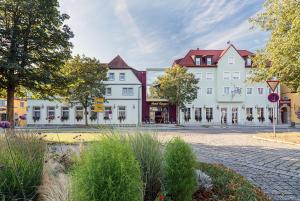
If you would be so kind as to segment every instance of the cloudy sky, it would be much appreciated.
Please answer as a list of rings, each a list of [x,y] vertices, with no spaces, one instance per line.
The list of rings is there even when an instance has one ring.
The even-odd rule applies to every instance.
[[[246,49],[254,51],[264,46],[268,37],[267,33],[260,32],[259,30],[250,30],[251,26],[248,21],[250,17],[261,11],[264,0],[155,0],[60,0],[61,10],[72,17],[68,22],[76,37],[72,40],[74,45],[74,54],[84,54],[87,56],[98,58],[101,62],[108,62],[117,55],[120,54],[129,65],[138,69],[143,69],[151,67],[166,67],[171,65],[173,60],[184,56],[188,50],[197,48],[206,49],[224,49],[226,42],[230,40],[238,49]]]

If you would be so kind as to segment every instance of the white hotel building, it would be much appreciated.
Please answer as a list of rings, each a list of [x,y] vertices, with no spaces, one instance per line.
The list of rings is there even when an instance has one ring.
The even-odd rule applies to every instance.
[[[190,50],[185,57],[177,60],[173,63],[185,67],[199,79],[199,87],[197,99],[186,105],[186,109],[180,111],[180,120],[182,124],[201,125],[218,125],[222,124],[231,125],[271,125],[273,117],[273,105],[268,101],[267,97],[270,91],[265,82],[257,83],[253,83],[247,82],[247,77],[251,75],[252,64],[250,57],[254,54],[246,50],[237,50],[233,45],[229,45],[225,50]],[[89,124],[97,125],[104,124],[117,125],[121,124],[128,125],[137,125],[143,123],[172,123],[176,122],[176,109],[165,100],[151,99],[148,88],[154,82],[155,77],[163,73],[163,69],[159,69],[151,68],[146,71],[138,71],[128,66],[119,55],[109,63],[108,80],[106,82],[105,109],[105,113],[94,113],[90,107],[89,111],[88,120]],[[71,104],[56,101],[52,102],[44,100],[33,100],[29,99],[27,119],[28,125],[34,126],[45,125],[85,125],[84,112],[81,105],[69,105]],[[278,111],[277,106],[275,108],[275,117],[277,117]]]
[[[252,66],[251,59],[252,53],[246,50],[237,50],[233,45],[229,45],[225,50],[191,50],[184,58],[176,60],[174,63],[185,67],[199,79],[198,98],[191,103],[186,105],[186,110],[181,112],[182,123],[187,124],[226,124],[230,125],[237,124],[245,125],[249,124],[256,125],[265,125],[272,124],[273,114],[273,104],[269,102],[267,97],[270,92],[269,88],[265,82],[257,83],[250,83],[247,78],[251,75],[251,70]],[[275,118],[278,113],[276,104],[275,111]]]
[[[88,115],[88,123],[93,125],[102,124],[108,124],[115,125],[119,124],[130,125],[135,125],[141,122],[142,100],[141,102],[142,92],[142,87],[140,79],[138,78],[146,72],[140,72],[128,66],[119,55],[108,64],[109,69],[108,72],[108,81],[105,82],[106,86],[106,91],[105,98],[106,100],[104,113],[97,113],[93,112],[92,108],[89,108]],[[37,100],[28,99],[28,108],[27,121],[29,126],[54,125],[84,125],[85,123],[84,111],[82,106],[78,104],[72,105],[71,104],[57,101]]]

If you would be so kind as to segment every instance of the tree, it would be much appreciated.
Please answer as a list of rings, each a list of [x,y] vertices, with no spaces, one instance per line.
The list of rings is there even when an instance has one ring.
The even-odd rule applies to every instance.
[[[71,55],[71,49],[72,45],[69,40],[74,36],[70,29],[64,22],[69,16],[65,14],[61,14],[58,9],[59,5],[57,0],[0,0],[0,90],[6,90],[8,120],[13,124],[14,118],[14,97],[16,92],[24,88],[34,93],[40,94],[44,96],[54,96],[60,89],[64,87],[66,83],[60,70],[62,65]]]
[[[191,102],[197,98],[197,92],[199,88],[197,85],[198,81],[192,73],[188,73],[186,68],[182,67],[178,65],[176,65],[166,70],[164,75],[160,76],[155,83],[156,93],[160,98],[168,99],[169,103],[176,105],[177,115],[177,123],[180,123],[180,113],[179,115],[180,109],[185,108],[185,104]]]
[[[70,81],[70,83],[65,94],[68,102],[75,103],[79,103],[83,106],[84,110],[85,118],[85,124],[88,125],[88,118],[87,120],[88,111],[87,109],[92,105],[92,101],[94,97],[102,97],[105,92],[105,86],[103,81],[107,81],[107,72],[108,68],[106,64],[102,64],[96,59],[77,55],[66,63],[63,71],[65,75]]]
[[[300,0],[267,0],[264,5],[264,11],[251,19],[252,23],[263,30],[270,32],[271,36],[264,49],[260,50],[254,58],[254,63],[258,68],[254,72],[255,76],[253,80],[258,81],[264,80],[267,78],[276,77],[281,80],[281,82],[285,84],[294,91],[300,92],[300,19]],[[266,69],[266,62],[268,66]]]

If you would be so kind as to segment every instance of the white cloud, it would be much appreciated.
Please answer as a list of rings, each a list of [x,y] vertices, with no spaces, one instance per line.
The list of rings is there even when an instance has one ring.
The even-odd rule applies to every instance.
[[[115,4],[114,2],[114,7],[115,13],[118,18],[121,22],[127,31],[129,35],[135,39],[137,47],[130,51],[137,52],[148,53],[152,53],[156,51],[159,47],[160,45],[158,41],[149,39],[149,35],[155,35],[154,33],[150,33],[146,34],[142,33],[141,29],[140,29],[135,20],[131,14],[129,10],[128,5],[126,0],[116,0]]]
[[[249,3],[249,1],[231,0],[232,1],[224,0],[206,0],[200,2],[199,6],[201,6],[201,10],[200,8],[194,8],[198,11],[196,14],[185,29],[185,33],[202,33],[209,30],[217,24],[230,17],[239,12],[245,5]]]

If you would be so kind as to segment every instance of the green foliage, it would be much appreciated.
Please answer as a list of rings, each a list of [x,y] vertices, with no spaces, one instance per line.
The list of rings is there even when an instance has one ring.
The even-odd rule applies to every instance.
[[[267,197],[261,190],[254,186],[242,176],[227,168],[221,165],[214,165],[202,163],[198,163],[198,168],[203,171],[211,177],[213,182],[213,191],[215,192],[216,200],[223,200],[244,201],[270,201]]]
[[[36,198],[36,192],[38,187],[41,183],[45,152],[46,150],[45,143],[38,138],[39,137],[29,133],[9,133],[4,136],[0,136],[0,199],[9,200],[30,200]]]
[[[165,154],[165,163],[164,167],[165,185],[166,191],[171,194],[172,199],[180,201],[192,201],[192,196],[195,191],[197,187],[197,179],[195,169],[196,162],[196,158],[193,152],[191,147],[189,145],[179,138],[176,138],[167,144]]]
[[[72,196],[74,200],[79,201],[124,201],[141,201],[143,196],[142,189],[143,189],[139,164],[135,157],[131,147],[130,147],[129,143],[116,137],[107,137],[100,141],[94,143],[86,150],[82,153],[81,158],[77,165],[74,168],[72,178]]]
[[[158,77],[156,85],[158,85],[157,90],[156,92],[159,97],[168,99],[170,103],[180,107],[183,108],[186,103],[191,102],[197,98],[198,83],[198,79],[195,78],[194,74],[190,73],[187,72],[187,69],[182,67],[178,65],[176,65],[166,70],[164,75],[159,77]]]
[[[263,12],[258,14],[257,16],[251,19],[252,23],[263,30],[270,32],[271,36],[265,48],[265,49],[259,51],[254,59],[254,64],[258,67],[255,73],[254,81],[267,79],[275,76],[294,91],[300,92],[300,40],[300,2],[297,0],[267,0],[264,5]],[[270,67],[266,68],[267,62]]]
[[[161,189],[162,175],[162,164],[163,158],[161,150],[161,145],[157,138],[152,135],[144,133],[135,133],[129,136],[129,141],[133,149],[134,153],[140,164],[141,168],[142,177],[144,184],[145,188],[144,193],[144,201],[154,201]]]
[[[77,102],[81,103],[85,110],[85,115],[87,116],[87,108],[92,105],[92,97],[102,97],[105,92],[105,86],[103,81],[107,80],[107,72],[108,68],[106,65],[102,64],[96,59],[77,55],[66,63],[63,69],[64,75],[71,81],[65,92],[66,99],[70,102]],[[87,118],[86,118],[86,125],[87,123]]]

